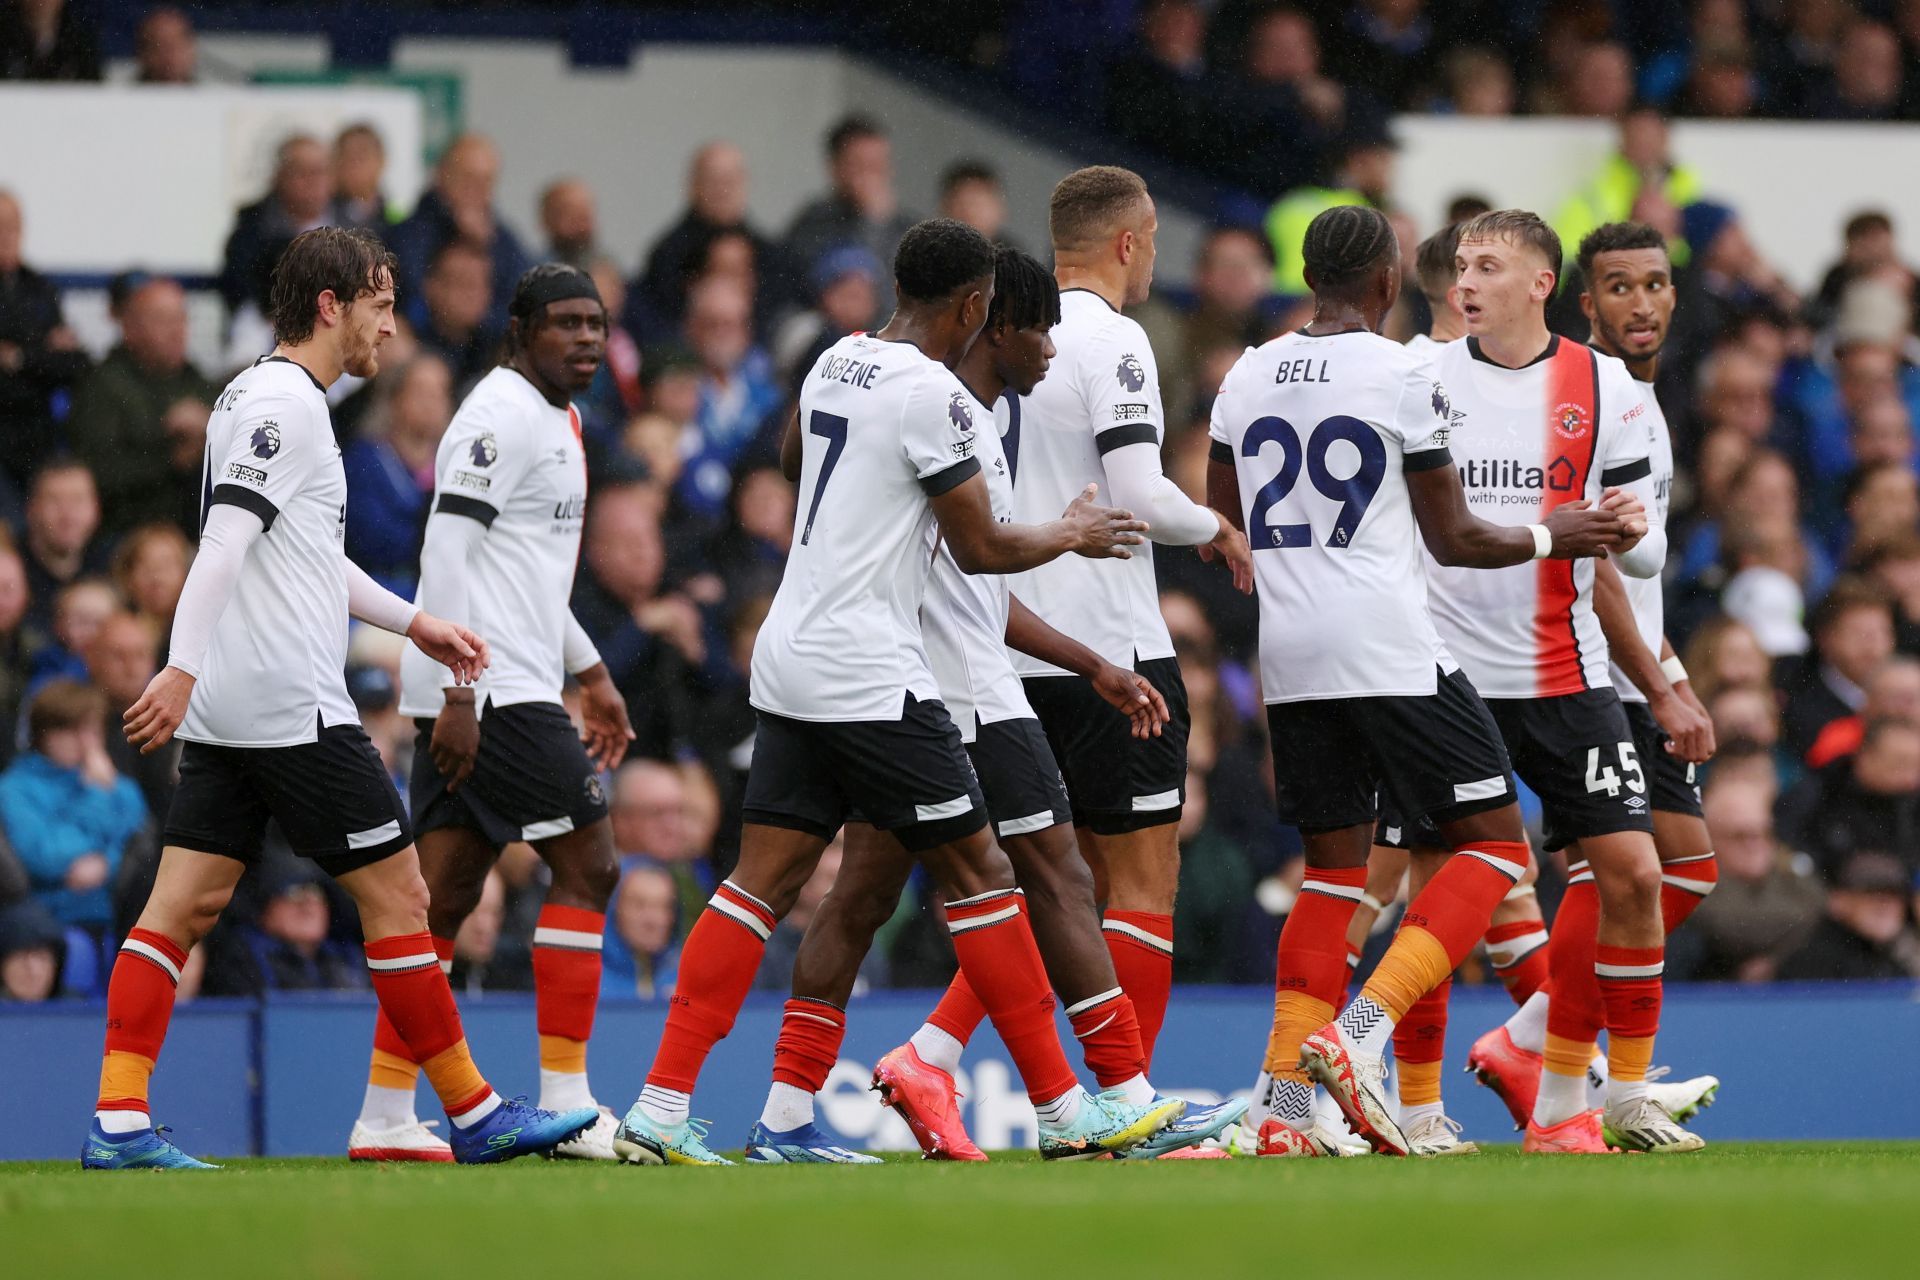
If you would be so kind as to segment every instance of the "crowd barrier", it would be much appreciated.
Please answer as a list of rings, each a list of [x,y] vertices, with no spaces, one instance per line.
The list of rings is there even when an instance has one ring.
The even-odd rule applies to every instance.
[[[1708,1140],[1920,1139],[1920,1090],[1912,1087],[1912,1060],[1920,1045],[1920,986],[1885,984],[1670,987],[1657,1059],[1681,1074],[1713,1073],[1724,1081],[1720,1100],[1695,1126]],[[367,995],[279,995],[262,1001],[202,1000],[177,1010],[154,1088],[157,1117],[197,1154],[299,1156],[341,1154],[363,1090],[375,1006]],[[0,1132],[0,1160],[76,1157],[94,1095],[102,1027],[97,1005],[0,1006],[0,1095],[10,1100],[9,1124]],[[1176,992],[1152,1072],[1159,1088],[1209,1100],[1246,1088],[1258,1066],[1271,1009],[1271,993],[1257,988],[1188,988]],[[853,1147],[911,1149],[905,1127],[865,1088],[874,1060],[917,1028],[935,995],[884,991],[854,1002],[844,1051],[824,1094],[821,1116]],[[715,1146],[739,1146],[763,1102],[782,1000],[756,993],[708,1064],[694,1110],[714,1122]],[[984,1028],[969,1053],[960,1083],[972,1135],[986,1149],[1031,1144],[1034,1119],[998,1038]],[[466,1029],[481,1064],[502,1094],[537,1094],[537,1060],[532,997],[489,996],[462,1001]],[[590,1061],[597,1093],[604,1102],[621,1109],[636,1095],[666,1013],[664,1004],[615,999],[601,1006]],[[1476,1139],[1505,1140],[1511,1133],[1504,1111],[1489,1093],[1458,1072],[1472,1039],[1507,1015],[1511,1005],[1497,988],[1455,991],[1446,1077],[1448,1109]],[[422,1117],[439,1115],[423,1084]]]

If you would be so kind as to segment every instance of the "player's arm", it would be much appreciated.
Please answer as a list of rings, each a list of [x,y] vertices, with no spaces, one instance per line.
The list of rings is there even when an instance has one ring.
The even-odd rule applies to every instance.
[[[1061,518],[1038,526],[995,521],[986,486],[976,459],[971,458],[933,478],[936,483],[957,472],[965,471],[964,477],[937,492],[927,488],[941,533],[962,571],[971,574],[1009,574],[1031,569],[1069,553],[1095,558],[1130,558],[1128,546],[1142,543],[1149,527],[1128,512],[1099,506],[1091,502],[1097,488],[1091,484],[1070,504]]]
[[[779,462],[781,473],[789,482],[797,484],[801,478],[803,466],[803,441],[800,429],[800,413],[797,400],[782,433],[779,449]]]
[[[612,680],[609,669],[583,627],[569,609],[563,641],[563,664],[580,685],[582,696],[583,737],[589,753],[601,769],[610,771],[618,768],[635,736],[624,698]]]
[[[1613,554],[1623,573],[1638,578],[1656,578],[1664,571],[1668,546],[1664,523],[1652,514],[1657,508],[1649,459],[1643,458],[1622,466],[1608,468],[1601,476],[1605,489],[1600,506],[1617,512],[1622,518],[1626,536]]]
[[[1156,688],[1142,676],[1106,661],[1091,649],[1049,626],[1016,598],[1011,596],[1005,640],[1009,647],[1088,679],[1103,698],[1130,718],[1132,735],[1138,738],[1158,736],[1169,717],[1165,702]]]
[[[1702,763],[1711,757],[1714,747],[1712,722],[1708,716],[1679,692],[1669,672],[1678,669],[1682,682],[1686,676],[1676,657],[1672,668],[1651,652],[1643,641],[1622,579],[1612,564],[1598,563],[1592,603],[1609,648],[1611,658],[1648,700],[1648,709],[1671,740],[1667,751],[1692,763]]]
[[[1596,508],[1584,499],[1560,505],[1540,524],[1510,527],[1485,520],[1471,513],[1458,471],[1444,449],[1407,455],[1405,476],[1413,513],[1428,550],[1441,565],[1490,569],[1506,567],[1544,558],[1565,559],[1606,556],[1622,539],[1622,521],[1614,511]]]

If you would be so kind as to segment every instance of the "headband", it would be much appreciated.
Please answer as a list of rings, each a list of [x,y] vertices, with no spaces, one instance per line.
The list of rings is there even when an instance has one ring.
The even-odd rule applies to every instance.
[[[539,316],[547,305],[555,302],[580,298],[587,298],[604,305],[597,288],[588,274],[578,270],[545,274],[524,283],[516,290],[514,311],[531,319]]]

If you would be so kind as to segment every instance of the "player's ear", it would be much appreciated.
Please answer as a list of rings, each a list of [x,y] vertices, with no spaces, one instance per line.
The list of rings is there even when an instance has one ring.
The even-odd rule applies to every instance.
[[[1123,265],[1130,265],[1136,246],[1136,237],[1133,229],[1123,229],[1117,233],[1115,241],[1115,250],[1117,261]]]
[[[1579,302],[1582,313],[1590,322],[1594,321],[1596,313],[1591,292],[1583,289],[1579,297]]]

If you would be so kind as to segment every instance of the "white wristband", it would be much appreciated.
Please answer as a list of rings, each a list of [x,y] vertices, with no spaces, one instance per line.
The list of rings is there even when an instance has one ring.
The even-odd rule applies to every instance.
[[[1671,684],[1677,684],[1689,680],[1689,675],[1678,654],[1663,659],[1660,665],[1661,670]]]
[[[1552,553],[1552,539],[1550,531],[1544,524],[1533,524],[1528,527],[1534,539],[1535,550],[1532,559],[1537,560],[1547,558]]]

